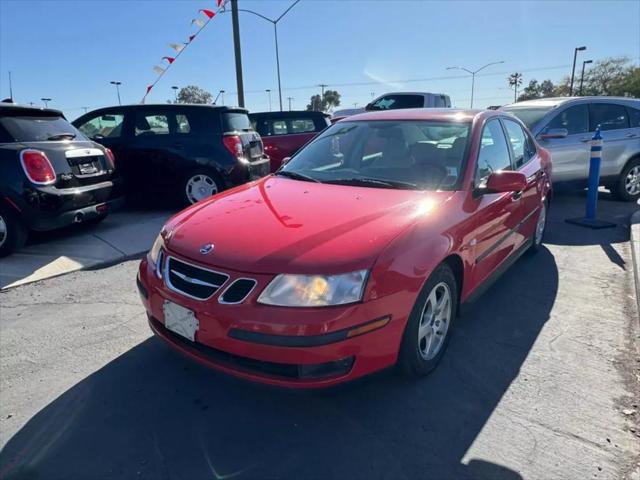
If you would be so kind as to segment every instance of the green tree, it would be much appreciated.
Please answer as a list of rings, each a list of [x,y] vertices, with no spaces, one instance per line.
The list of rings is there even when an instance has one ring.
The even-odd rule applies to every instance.
[[[625,76],[616,79],[611,82],[610,87],[611,95],[622,96],[627,96],[636,98],[640,98],[640,67],[631,67]]]
[[[508,83],[509,87],[514,89],[514,102],[517,101],[518,95],[517,96],[518,89],[522,84],[522,80],[523,76],[521,73],[515,72],[508,77]]]
[[[323,96],[317,95],[313,95],[310,99],[310,103],[306,106],[306,110],[313,111],[318,111],[329,112],[336,107],[340,105],[340,100],[341,96],[339,92],[335,90],[326,90]]]
[[[178,94],[177,103],[205,104],[209,104],[212,102],[213,98],[212,94],[203,89],[194,85],[190,85],[185,87],[181,88]]]

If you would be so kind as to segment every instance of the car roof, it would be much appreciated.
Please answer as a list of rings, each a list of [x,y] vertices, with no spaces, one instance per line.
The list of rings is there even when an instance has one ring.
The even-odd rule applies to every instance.
[[[290,116],[294,115],[299,116],[305,116],[303,115],[312,116],[319,116],[328,117],[329,115],[323,112],[310,110],[293,110],[291,111],[281,111],[259,112],[250,112],[249,114],[250,116],[257,115],[268,117],[273,117],[278,118]]]
[[[240,107],[225,106],[209,104],[178,103],[176,104],[170,103],[156,103],[152,104],[139,104],[117,105],[103,107],[87,112],[87,114],[83,114],[83,116],[92,113],[107,110],[133,110],[151,108],[158,108],[169,109],[173,108],[177,109],[188,108],[194,108],[211,109],[227,111],[239,112],[241,111],[247,113],[249,112],[245,109]]]
[[[348,117],[347,121],[391,120],[439,120],[460,122],[461,121],[470,121],[479,115],[489,116],[498,114],[494,111],[470,109],[432,108],[417,108],[415,109],[396,109],[380,111],[370,111]]]
[[[428,92],[412,91],[401,91],[399,92],[387,92],[383,94],[376,98],[379,98],[390,95],[418,95],[422,96],[429,95],[447,95],[443,93]]]
[[[14,114],[23,113],[33,115],[37,113],[45,113],[50,116],[55,115],[64,117],[63,113],[60,110],[48,108],[44,108],[29,106],[22,105],[13,103],[4,102],[0,102],[0,112],[7,114]]]
[[[639,103],[640,100],[627,97],[601,96],[586,96],[582,97],[554,97],[528,100],[514,103],[501,107],[508,109],[524,108],[547,107],[557,107],[557,106],[569,103],[580,103],[596,101],[610,101],[626,103]]]

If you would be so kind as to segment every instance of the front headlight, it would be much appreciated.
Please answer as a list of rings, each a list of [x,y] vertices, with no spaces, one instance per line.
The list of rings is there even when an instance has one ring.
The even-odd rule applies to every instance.
[[[149,258],[155,265],[157,262],[159,253],[164,245],[164,241],[161,233],[156,238],[149,252]]]
[[[314,307],[346,304],[361,301],[367,277],[368,270],[360,270],[353,272],[336,275],[300,275],[282,274],[277,276],[265,289],[258,298],[259,303],[279,306],[302,307]]]

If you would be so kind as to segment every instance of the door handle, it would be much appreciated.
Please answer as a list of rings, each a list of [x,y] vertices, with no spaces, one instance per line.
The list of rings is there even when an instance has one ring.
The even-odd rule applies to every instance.
[[[521,191],[517,191],[519,192],[513,192],[511,196],[512,200],[519,200],[522,196],[523,192]]]
[[[638,135],[636,134],[632,132],[631,132],[624,135],[628,138],[634,138]]]

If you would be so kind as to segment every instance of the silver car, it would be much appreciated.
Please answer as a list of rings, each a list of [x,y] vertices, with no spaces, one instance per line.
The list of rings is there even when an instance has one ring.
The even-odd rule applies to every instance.
[[[553,163],[553,181],[557,183],[562,182],[576,182],[585,185],[588,177],[590,157],[590,141],[597,126],[600,125],[604,141],[600,183],[611,190],[613,194],[621,200],[634,201],[640,198],[640,100],[628,98],[610,97],[562,97],[521,101],[501,108],[516,116],[525,123],[542,146],[551,152]]]

